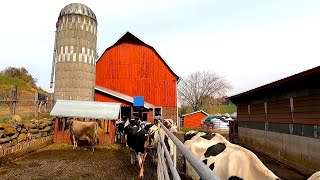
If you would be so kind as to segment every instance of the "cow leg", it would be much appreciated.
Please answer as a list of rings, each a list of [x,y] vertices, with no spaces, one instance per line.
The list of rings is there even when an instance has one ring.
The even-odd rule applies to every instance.
[[[139,152],[137,156],[138,161],[139,165],[139,177],[140,179],[143,178],[144,174],[143,175],[144,171],[144,163],[147,153],[148,152],[143,153],[143,154]]]
[[[95,153],[94,152],[94,148],[95,144],[93,141],[91,142],[92,150],[91,154]]]
[[[77,143],[76,139],[74,135],[72,135],[73,141],[73,149],[76,149],[77,145]]]
[[[152,159],[154,164],[157,164],[157,150],[154,148],[152,148]]]
[[[126,147],[128,147],[127,140],[127,135],[125,133],[125,137]]]
[[[133,150],[129,149],[130,157],[132,166],[135,162],[134,155],[133,153],[135,153]]]

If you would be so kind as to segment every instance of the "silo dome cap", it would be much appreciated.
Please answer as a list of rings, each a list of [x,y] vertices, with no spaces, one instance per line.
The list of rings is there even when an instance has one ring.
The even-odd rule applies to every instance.
[[[58,19],[63,16],[65,15],[72,14],[77,14],[87,16],[93,18],[95,20],[97,20],[95,15],[93,11],[90,8],[83,4],[77,3],[72,3],[64,7],[61,11],[59,15],[59,17]]]

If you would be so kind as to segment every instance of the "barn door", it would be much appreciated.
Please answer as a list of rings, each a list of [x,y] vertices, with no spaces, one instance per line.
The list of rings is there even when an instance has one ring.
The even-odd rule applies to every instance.
[[[69,122],[68,124],[67,118],[63,117],[56,117],[54,131],[54,143],[62,143],[71,144],[70,137],[69,126]]]

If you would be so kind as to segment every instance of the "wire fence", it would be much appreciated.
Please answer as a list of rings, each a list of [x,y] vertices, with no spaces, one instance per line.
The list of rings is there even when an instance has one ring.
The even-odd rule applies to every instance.
[[[18,92],[16,86],[12,86],[11,90],[8,91],[10,92],[6,92],[6,96],[0,96],[0,119],[9,118],[17,114],[21,116],[22,117],[35,117],[43,115],[49,113],[53,106],[53,94],[46,94],[37,92],[31,93],[33,92]],[[8,94],[10,94],[9,96],[8,98]]]

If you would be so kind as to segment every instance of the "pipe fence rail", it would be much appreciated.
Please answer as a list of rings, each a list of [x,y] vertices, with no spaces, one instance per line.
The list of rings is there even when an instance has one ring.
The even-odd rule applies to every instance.
[[[181,179],[176,168],[176,154],[175,147],[173,148],[174,150],[173,157],[174,161],[173,162],[168,150],[164,142],[164,138],[165,134],[173,141],[174,145],[175,146],[180,150],[183,155],[198,174],[202,180],[219,180],[219,178],[213,174],[212,170],[198,159],[191,151],[187,149],[181,141],[160,122],[158,122],[159,132],[160,141],[158,145],[158,170],[157,168],[158,175],[158,179],[161,180],[165,179],[167,180],[169,177],[167,169],[167,164],[168,164],[172,177],[175,180],[179,180]]]

